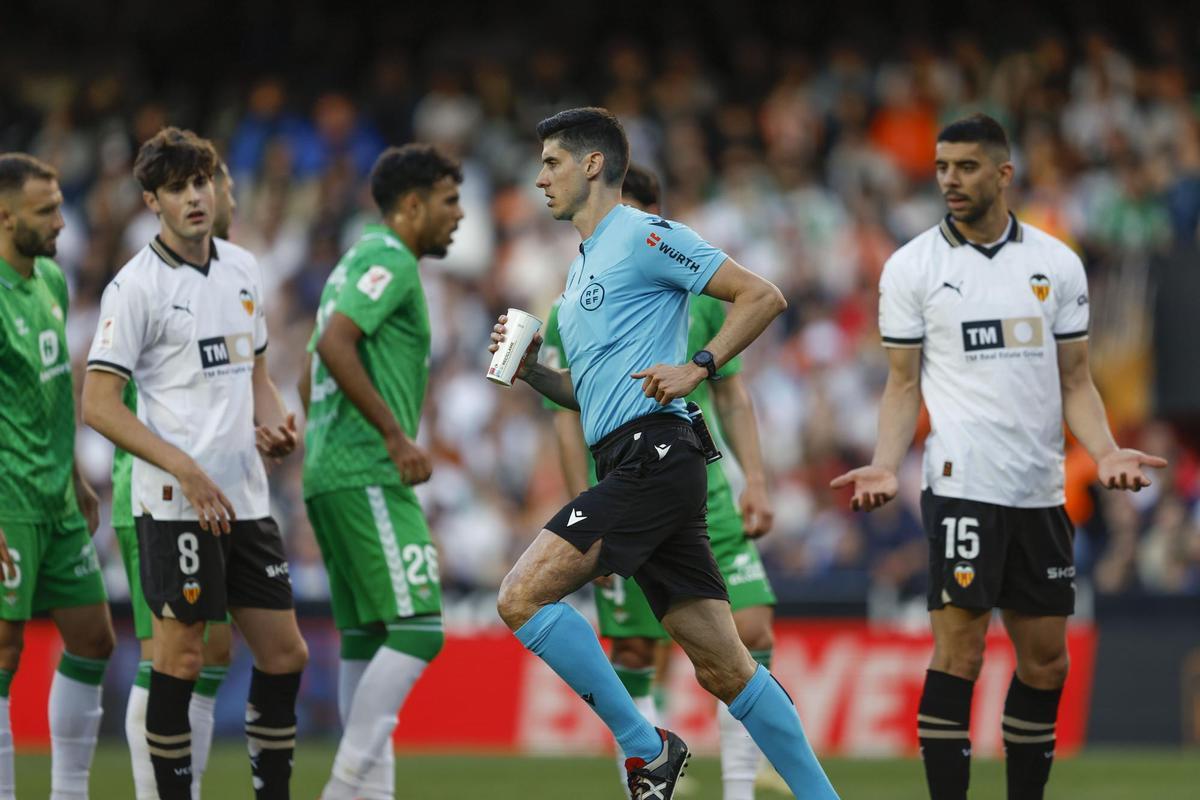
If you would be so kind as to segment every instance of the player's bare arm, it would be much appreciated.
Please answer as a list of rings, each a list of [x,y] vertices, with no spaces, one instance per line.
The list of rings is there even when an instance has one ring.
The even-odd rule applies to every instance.
[[[921,348],[889,347],[887,351],[889,362],[889,374],[880,404],[878,437],[875,453],[870,465],[852,470],[834,479],[830,484],[835,490],[853,485],[852,510],[870,511],[882,506],[895,497],[898,491],[897,471],[914,437],[921,404],[920,378]]]
[[[378,430],[383,438],[389,454],[405,484],[419,484],[429,479],[432,471],[432,462],[429,456],[406,435],[388,406],[371,381],[358,353],[358,343],[364,333],[348,316],[336,311],[330,317],[317,345],[317,353],[340,389],[370,424]]]
[[[173,475],[179,483],[184,496],[196,511],[201,529],[217,534],[230,532],[230,521],[237,519],[233,505],[191,457],[151,432],[122,402],[122,394],[127,378],[112,372],[95,369],[87,371],[82,392],[83,421],[121,448]]]
[[[737,355],[761,334],[774,319],[787,308],[786,299],[774,284],[727,258],[712,276],[704,289],[705,294],[731,303],[724,324],[705,348],[711,353],[718,368]],[[690,362],[682,365],[658,364],[631,374],[631,379],[643,379],[643,393],[663,404],[691,393],[708,374],[705,368]]]
[[[77,460],[73,467],[73,479],[77,503],[88,524],[89,532],[94,535],[99,526],[99,499],[95,491],[82,475],[79,469]]]
[[[256,428],[256,441],[259,452],[266,458],[279,459],[288,455],[295,449],[297,442],[295,415],[288,411],[277,389],[269,375],[265,355],[259,355],[255,360],[252,381],[254,396],[254,413]]]
[[[540,393],[565,409],[579,411],[569,370],[558,369],[538,363],[538,353],[543,342],[541,333],[536,333],[522,358],[515,377],[523,380]],[[505,338],[507,315],[500,315],[490,336],[491,343],[488,347],[489,353],[495,353]]]
[[[311,353],[306,352],[303,366],[297,389],[301,402],[302,408],[306,418],[308,417],[311,399],[312,367],[312,357]]]
[[[579,414],[575,412],[559,410],[554,413],[553,422],[562,467],[568,493],[572,496],[577,496],[588,489],[587,446],[585,442]]]
[[[1064,417],[1072,433],[1088,451],[1098,466],[1100,483],[1107,488],[1137,491],[1152,483],[1143,468],[1163,468],[1168,465],[1166,459],[1129,448],[1119,448],[1109,428],[1103,402],[1094,384],[1090,370],[1087,340],[1059,343],[1057,347]]]
[[[725,376],[710,385],[722,431],[744,474],[746,485],[739,498],[739,508],[742,514],[744,532],[748,538],[755,539],[769,533],[772,526],[774,513],[768,493],[766,477],[752,399],[740,374]]]

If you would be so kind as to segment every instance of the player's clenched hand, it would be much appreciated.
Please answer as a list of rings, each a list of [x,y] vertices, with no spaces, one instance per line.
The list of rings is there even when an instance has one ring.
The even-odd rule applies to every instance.
[[[259,451],[265,458],[277,460],[290,454],[295,449],[298,439],[294,413],[289,413],[284,424],[273,429],[268,426],[256,426],[256,444]]]
[[[834,479],[830,484],[831,489],[839,489],[853,485],[852,510],[871,511],[882,506],[895,497],[898,491],[898,481],[894,473],[886,468],[872,465],[854,469]]]
[[[1099,480],[1105,488],[1138,491],[1143,487],[1151,485],[1151,481],[1143,471],[1142,467],[1165,468],[1168,464],[1167,460],[1161,457],[1150,455],[1137,450],[1127,448],[1112,451],[1100,459],[1098,463]]]
[[[193,460],[186,467],[175,474],[185,497],[197,513],[200,528],[218,535],[231,532],[230,522],[236,520],[236,515],[232,504],[225,496],[220,489]]]
[[[78,507],[86,520],[90,534],[94,535],[100,524],[99,499],[92,487],[81,477],[75,480],[75,488]]]
[[[432,472],[432,462],[430,456],[402,433],[397,436],[389,439],[386,443],[389,456],[395,465],[403,482],[409,485],[419,484],[428,480]]]
[[[765,487],[760,481],[749,481],[741,494],[739,500],[739,507],[742,515],[743,529],[747,538],[756,539],[768,534],[773,525],[774,511]]]
[[[523,356],[515,374],[516,378],[525,379],[528,374],[530,367],[538,362],[538,354],[544,338],[539,331],[533,337]],[[489,353],[495,354],[505,339],[507,315],[499,315],[498,321],[490,335],[491,343],[488,348]]]
[[[643,392],[647,398],[653,398],[661,404],[666,404],[677,398],[683,397],[689,394],[708,376],[704,368],[690,362],[683,365],[674,365],[658,364],[630,375],[632,379],[643,379]]]
[[[18,573],[18,568],[8,549],[6,537],[1,529],[0,532],[0,582],[8,581],[15,578]]]

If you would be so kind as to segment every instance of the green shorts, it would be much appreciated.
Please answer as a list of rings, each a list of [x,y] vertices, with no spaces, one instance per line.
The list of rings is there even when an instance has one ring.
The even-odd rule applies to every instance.
[[[143,640],[152,638],[152,613],[145,599],[140,580],[140,561],[136,528],[131,525],[114,525],[114,529],[119,546],[129,588],[129,597],[133,614],[136,639]]]
[[[642,638],[667,639],[668,635],[653,613],[645,595],[634,579],[612,574],[610,587],[595,586],[595,599],[601,636],[613,638]]]
[[[129,591],[129,599],[134,620],[135,637],[140,641],[153,638],[153,615],[145,599],[141,584],[139,548],[136,527],[132,525],[113,525],[126,574]],[[205,642],[208,636],[208,625],[221,623],[206,623]],[[230,624],[233,620],[227,613],[226,624]]]
[[[336,627],[340,630],[403,618],[441,613],[441,594],[437,552],[416,496],[406,487],[374,486],[326,493],[306,499],[308,515],[324,560],[330,585],[331,604]]]
[[[734,612],[750,607],[775,605],[777,601],[768,579],[756,546],[753,541],[745,537],[740,515],[729,490],[711,493],[708,499],[708,528],[712,549],[729,594],[731,607]]]
[[[77,514],[56,522],[0,522],[0,529],[4,532],[9,552],[17,567],[16,574],[3,575],[3,592],[0,596],[0,618],[9,621],[22,621],[30,619],[34,613],[57,609],[107,603],[107,597],[95,548],[82,515]]]

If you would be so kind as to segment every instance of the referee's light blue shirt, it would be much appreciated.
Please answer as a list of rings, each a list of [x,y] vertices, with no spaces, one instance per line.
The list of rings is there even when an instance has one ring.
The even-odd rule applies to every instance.
[[[687,362],[688,293],[700,294],[711,277],[728,256],[686,226],[619,204],[603,218],[591,236],[581,243],[580,254],[572,263],[560,306],[558,323],[587,442],[590,446],[626,422],[653,412],[670,411],[686,419],[685,400],[677,399],[665,406],[642,393],[642,380],[630,379],[630,375],[659,363],[678,364]]]

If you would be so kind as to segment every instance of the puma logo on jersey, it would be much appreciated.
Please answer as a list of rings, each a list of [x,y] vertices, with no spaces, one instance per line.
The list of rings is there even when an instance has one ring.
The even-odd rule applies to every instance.
[[[573,508],[570,513],[567,525],[569,527],[579,522],[587,519],[588,517],[580,513]]]
[[[666,456],[671,448],[671,445],[655,445],[655,448],[658,454],[660,460]]]
[[[941,288],[948,288],[959,294],[961,298],[963,295],[961,288],[964,282],[962,281],[956,286],[948,282],[943,281]]]
[[[194,316],[190,308],[190,299],[186,305],[172,304],[172,309],[185,312],[190,316]]]

